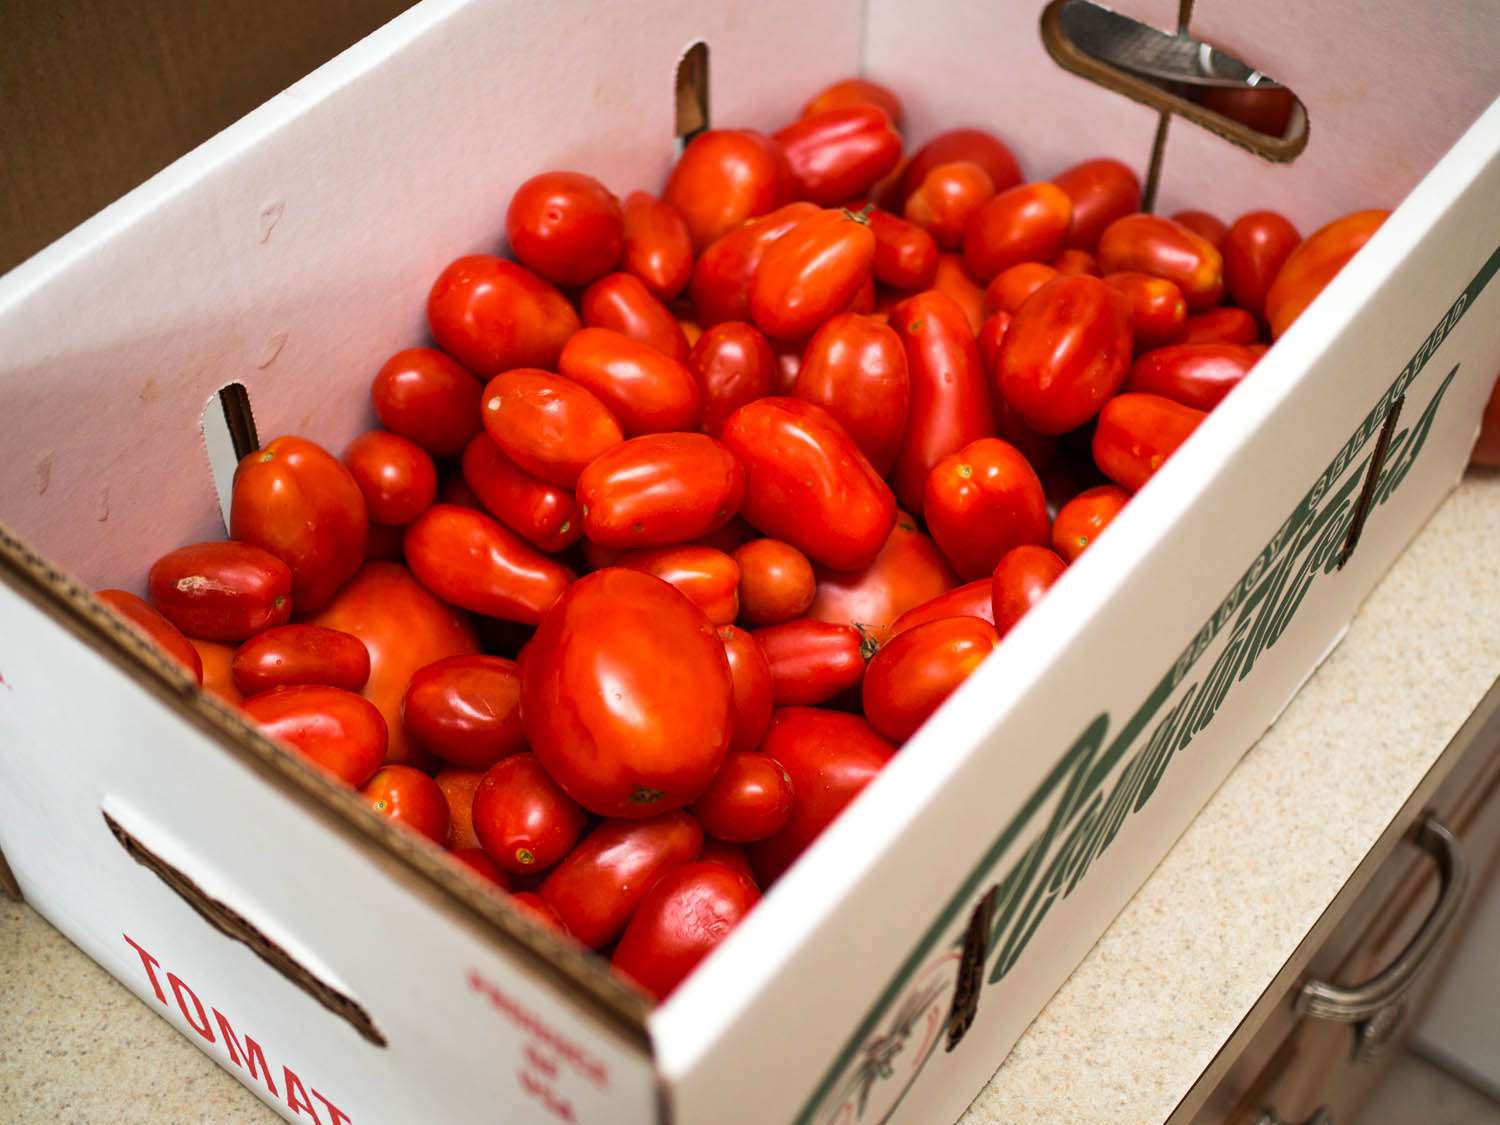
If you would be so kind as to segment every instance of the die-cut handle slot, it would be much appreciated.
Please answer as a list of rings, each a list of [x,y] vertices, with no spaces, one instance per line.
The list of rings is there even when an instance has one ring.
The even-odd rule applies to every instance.
[[[201,416],[200,424],[214,484],[226,529],[229,525],[233,478],[235,469],[242,458],[259,447],[258,435],[247,391],[242,383],[232,382],[220,389],[206,404]]]
[[[705,41],[697,41],[687,48],[678,63],[675,76],[675,130],[679,151],[696,136],[709,128],[710,120],[709,89],[709,48]]]

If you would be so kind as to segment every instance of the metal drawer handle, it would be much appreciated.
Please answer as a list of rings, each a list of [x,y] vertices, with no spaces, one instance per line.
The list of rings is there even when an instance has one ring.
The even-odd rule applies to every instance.
[[[1251,1125],[1291,1125],[1278,1117],[1274,1109],[1266,1108]],[[1319,1107],[1302,1125],[1333,1125],[1333,1119],[1325,1107]]]

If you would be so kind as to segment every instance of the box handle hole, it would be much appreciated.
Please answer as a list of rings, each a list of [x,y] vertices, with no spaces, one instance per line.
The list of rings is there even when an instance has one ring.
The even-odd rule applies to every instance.
[[[949,1053],[955,1049],[974,1022],[982,988],[984,963],[990,947],[991,921],[999,888],[993,885],[976,905],[970,917],[965,936],[953,998],[947,1022],[947,1039],[945,1049]]]
[[[258,435],[246,388],[242,383],[232,382],[220,389],[206,404],[201,416],[200,425],[214,483],[226,529],[229,525],[234,470],[242,458],[259,447]]]
[[[696,136],[709,128],[709,49],[707,43],[700,40],[689,46],[678,62],[675,77],[675,129],[678,153]]]

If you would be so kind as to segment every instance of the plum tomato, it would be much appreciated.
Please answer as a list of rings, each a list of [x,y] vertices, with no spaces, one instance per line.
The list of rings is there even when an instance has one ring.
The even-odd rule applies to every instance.
[[[585,812],[555,783],[533,753],[522,752],[502,758],[487,770],[475,791],[473,803],[473,827],[483,849],[499,867],[515,874],[529,874],[544,871],[567,855],[577,841],[588,821]]]
[[[872,272],[874,280],[880,284],[902,290],[921,290],[932,284],[938,265],[938,246],[933,236],[919,226],[877,208],[869,214],[870,228],[877,242]]]
[[[791,173],[781,148],[772,138],[750,130],[717,130],[702,132],[686,146],[669,176],[662,198],[684,219],[695,251],[701,253],[709,244],[748,219],[763,215],[788,202],[791,197]]]
[[[370,522],[377,524],[395,526],[407,524],[432,505],[436,496],[437,480],[436,468],[430,455],[415,443],[394,433],[373,429],[357,436],[346,449],[342,459],[363,495]]]
[[[231,672],[235,686],[242,695],[248,697],[282,686],[325,685],[359,693],[368,682],[371,666],[369,653],[363,641],[351,634],[317,625],[291,624],[264,630],[243,643],[233,655]]]
[[[728,842],[747,843],[766,838],[782,828],[790,816],[794,797],[791,779],[782,766],[773,759],[758,753],[731,752],[711,784],[693,805],[692,811],[707,834]]]
[[[608,329],[652,347],[680,363],[687,361],[691,349],[681,325],[668,307],[639,279],[630,273],[611,273],[596,281],[585,290],[580,300],[580,309],[585,326]]]
[[[201,686],[205,684],[204,669],[199,652],[184,634],[166,618],[137,595],[119,589],[100,589],[94,596],[154,645],[166,657],[180,665],[194,681]]]
[[[1126,271],[1106,275],[1103,282],[1127,301],[1134,348],[1138,352],[1178,342],[1188,321],[1186,303],[1174,282],[1142,273]]]
[[[733,553],[740,570],[740,617],[748,625],[769,625],[793,620],[807,612],[814,599],[816,581],[812,564],[802,552],[784,541],[768,538],[755,538],[737,548]]]
[[[613,565],[650,574],[669,583],[697,606],[715,626],[730,625],[739,616],[740,567],[731,555],[711,547],[686,544],[627,552]]]
[[[483,384],[446,354],[433,348],[418,347],[400,350],[383,364],[372,383],[371,397],[378,420],[388,430],[410,440],[435,457],[456,455],[480,428],[479,402]]]
[[[630,918],[611,958],[614,969],[658,1000],[664,999],[729,932],[744,918],[759,900],[759,892],[753,883],[723,864],[695,862],[673,868],[655,881]]]
[[[557,600],[573,579],[572,571],[552,558],[536,550],[489,516],[470,509],[436,504],[408,527],[404,541],[404,554],[411,571],[424,586],[449,604],[487,616],[534,625]]]
[[[239,642],[262,630],[285,623],[291,615],[293,574],[282,560],[264,549],[231,540],[206,542],[176,549],[161,557],[150,569],[147,588],[152,606],[186,635],[212,641]]]
[[[777,356],[763,333],[751,325],[740,321],[728,321],[706,328],[693,347],[688,364],[699,381],[703,403],[703,428],[706,433],[716,438],[722,434],[724,423],[733,412],[747,403],[772,394],[779,377]]]
[[[733,452],[722,443],[702,433],[661,433],[632,438],[597,457],[578,478],[576,494],[586,536],[592,542],[609,548],[632,549],[685,543],[711,533],[729,523],[742,506],[746,489],[746,473]]]
[[[1045,181],[1005,189],[987,201],[973,214],[963,235],[963,260],[968,273],[981,282],[987,282],[1002,270],[1025,261],[1049,261],[1057,255],[1069,230],[1072,211],[1071,199],[1060,187]]]
[[[1267,293],[1287,259],[1301,242],[1300,232],[1283,215],[1272,211],[1253,211],[1239,217],[1231,226],[1220,248],[1223,257],[1226,289],[1236,305],[1258,318],[1263,318]]]
[[[544,172],[524,182],[513,195],[506,214],[506,235],[512,251],[522,264],[553,283],[565,286],[585,286],[616,267],[624,247],[624,218],[619,200],[596,178],[572,171]]]
[[[813,619],[854,626],[864,631],[875,643],[882,643],[893,621],[907,610],[935,598],[957,584],[957,579],[933,540],[919,530],[914,520],[904,512],[898,512],[896,523],[876,559],[861,571],[839,572],[822,569],[817,573],[816,593],[806,614]]]
[[[961,248],[969,222],[982,206],[995,195],[996,189],[988,173],[976,163],[961,161],[935,166],[905,201],[904,212],[906,219],[927,231],[942,249],[951,251]]]
[[[731,674],[733,706],[733,732],[730,747],[731,752],[750,752],[757,748],[771,717],[774,690],[769,663],[759,645],[751,634],[733,625],[726,625],[719,628]]]
[[[900,338],[891,328],[870,317],[842,313],[825,322],[807,344],[793,390],[794,397],[820,405],[842,425],[878,473],[883,475],[891,469],[906,429],[910,393],[906,357]]]
[[[810,705],[825,703],[859,685],[873,646],[867,634],[854,626],[803,618],[754,630],[752,634],[765,656],[771,672],[774,702],[777,706]]]
[[[537,548],[548,553],[562,551],[581,537],[583,530],[574,490],[526,473],[486,433],[478,433],[471,439],[461,458],[461,478],[476,502],[465,506],[486,511]]]
[[[952,617],[921,624],[890,640],[872,659],[863,684],[862,695],[865,716],[878,733],[898,743],[908,739],[982,662],[1000,640],[994,626],[978,617]]]
[[[483,391],[483,412],[484,429],[505,455],[523,470],[551,483],[572,487],[585,467],[598,456],[624,440],[623,430],[608,406],[578,382],[542,370],[523,368],[508,371],[494,378]]]
[[[1384,210],[1366,210],[1341,217],[1314,232],[1288,255],[1266,294],[1263,316],[1269,324],[1272,339],[1279,338],[1308,305],[1376,232],[1391,212]]]
[[[927,622],[953,617],[978,617],[993,624],[992,580],[981,579],[957,586],[906,611],[893,622],[887,633],[887,642],[907,631]]]
[[[902,140],[885,110],[866,103],[826,109],[805,115],[773,135],[788,160],[795,196],[826,206],[838,205],[864,193],[895,169],[901,157]]]
[[[831,208],[809,216],[774,241],[766,249],[749,283],[751,321],[770,338],[781,340],[804,340],[832,316],[844,310],[871,277],[876,243],[866,214]]]
[[[1246,347],[1230,344],[1200,343],[1174,345],[1149,351],[1139,356],[1133,364],[1125,384],[1125,391],[1158,395],[1198,410],[1212,410],[1247,374],[1260,358]]]
[[[609,329],[591,327],[580,330],[568,341],[558,361],[558,372],[593,394],[608,408],[627,438],[649,433],[697,430],[701,416],[701,393],[696,379],[684,364],[651,346]]]
[[[450,845],[456,851],[468,849],[482,850],[473,827],[472,807],[474,794],[484,775],[485,770],[475,770],[449,768],[439,770],[434,778],[448,805],[450,828]]]
[[[1040,600],[1066,569],[1067,563],[1053,551],[1041,546],[1023,545],[1012,549],[1002,556],[992,575],[992,603],[995,630],[1002,639],[1028,610]]]
[[[472,255],[456,259],[440,274],[429,293],[427,311],[430,333],[439,347],[476,375],[487,378],[516,367],[551,369],[567,340],[580,327],[580,320],[570,301],[554,286],[524,266],[490,255]]]
[[[263,733],[286,744],[325,772],[353,787],[360,787],[380,768],[386,757],[388,739],[386,723],[374,705],[359,695],[335,687],[303,685],[277,688],[245,700],[241,708]]]
[[[1092,440],[1094,459],[1101,471],[1115,483],[1132,492],[1138,490],[1195,430],[1207,413],[1156,395],[1131,393],[1116,396],[1102,409]]]
[[[380,768],[361,788],[360,793],[374,812],[424,836],[439,846],[446,846],[449,832],[449,810],[445,796],[434,780],[424,772],[409,766],[388,765]]]
[[[1101,270],[1106,274],[1121,272],[1139,272],[1171,281],[1179,288],[1190,312],[1202,311],[1218,303],[1223,293],[1223,266],[1221,254],[1209,241],[1187,228],[1160,216],[1137,213],[1116,220],[1105,229],[1100,239],[1098,255]]]
[[[874,105],[884,110],[892,125],[899,130],[903,122],[903,108],[899,97],[887,87],[864,78],[855,77],[836,82],[820,91],[804,105],[799,115],[805,118],[826,110],[858,105]]]
[[[1129,500],[1129,494],[1117,486],[1111,484],[1094,487],[1079,493],[1062,506],[1054,520],[1051,535],[1052,549],[1069,564],[1075,561],[1097,538]]]
[[[671,205],[641,190],[626,196],[623,207],[624,239],[621,269],[641,280],[648,290],[663,301],[671,301],[681,293],[690,279],[693,261],[693,245],[685,222]]]
[[[987,172],[995,191],[1003,192],[1021,182],[1021,169],[1009,148],[995,135],[984,130],[972,128],[959,128],[936,135],[913,155],[903,170],[890,205],[895,210],[901,210],[906,200],[936,166],[958,162],[972,162]]]
[[[981,438],[939,462],[927,478],[924,507],[930,534],[959,577],[970,581],[992,573],[1003,554],[1016,546],[1046,544],[1050,525],[1042,483],[1026,458],[1015,447],[998,438]]]
[[[443,658],[414,671],[402,700],[402,721],[408,735],[420,745],[448,763],[469,770],[487,769],[500,759],[526,749],[520,714],[520,673],[515,661],[493,655],[471,654]]]
[[[1116,220],[1140,210],[1141,182],[1130,168],[1117,160],[1105,158],[1088,160],[1072,167],[1052,179],[1069,196],[1072,206],[1070,227],[1064,241],[1066,247],[1091,252],[1095,251],[1103,231]]]

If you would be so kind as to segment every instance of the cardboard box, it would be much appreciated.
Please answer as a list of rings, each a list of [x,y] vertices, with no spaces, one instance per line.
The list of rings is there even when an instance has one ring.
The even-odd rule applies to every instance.
[[[1306,231],[1343,211],[1407,198],[1378,235],[1090,551],[735,933],[666,1004],[650,1011],[591,958],[561,944],[198,692],[87,596],[87,589],[129,582],[170,547],[223,534],[199,419],[225,383],[245,385],[263,436],[298,431],[337,449],[372,420],[359,405],[382,358],[422,337],[425,289],[448,259],[499,245],[504,203],[517,183],[544,167],[580,167],[620,190],[660,185],[673,156],[673,69],[689,44],[709,43],[713,122],[775,127],[821,84],[860,70],[899,89],[910,108],[910,142],[957,123],[994,126],[1037,177],[1098,154],[1145,164],[1158,115],[1055,67],[1037,39],[1038,5],[951,1],[913,10],[892,0],[638,6],[429,0],[323,67],[0,281],[0,429],[9,465],[0,492],[0,753],[0,844],[29,902],[290,1121],[929,1122],[953,1119],[1225,775],[1341,635],[1360,601],[1459,475],[1500,356],[1500,105],[1481,114],[1499,76],[1480,3],[1435,22],[1385,6],[1199,3],[1193,27],[1293,86],[1308,107],[1312,138],[1294,164],[1270,165],[1182,122],[1167,133],[1160,209],[1277,207]],[[1142,0],[1127,10],[1170,27],[1178,6]]]

